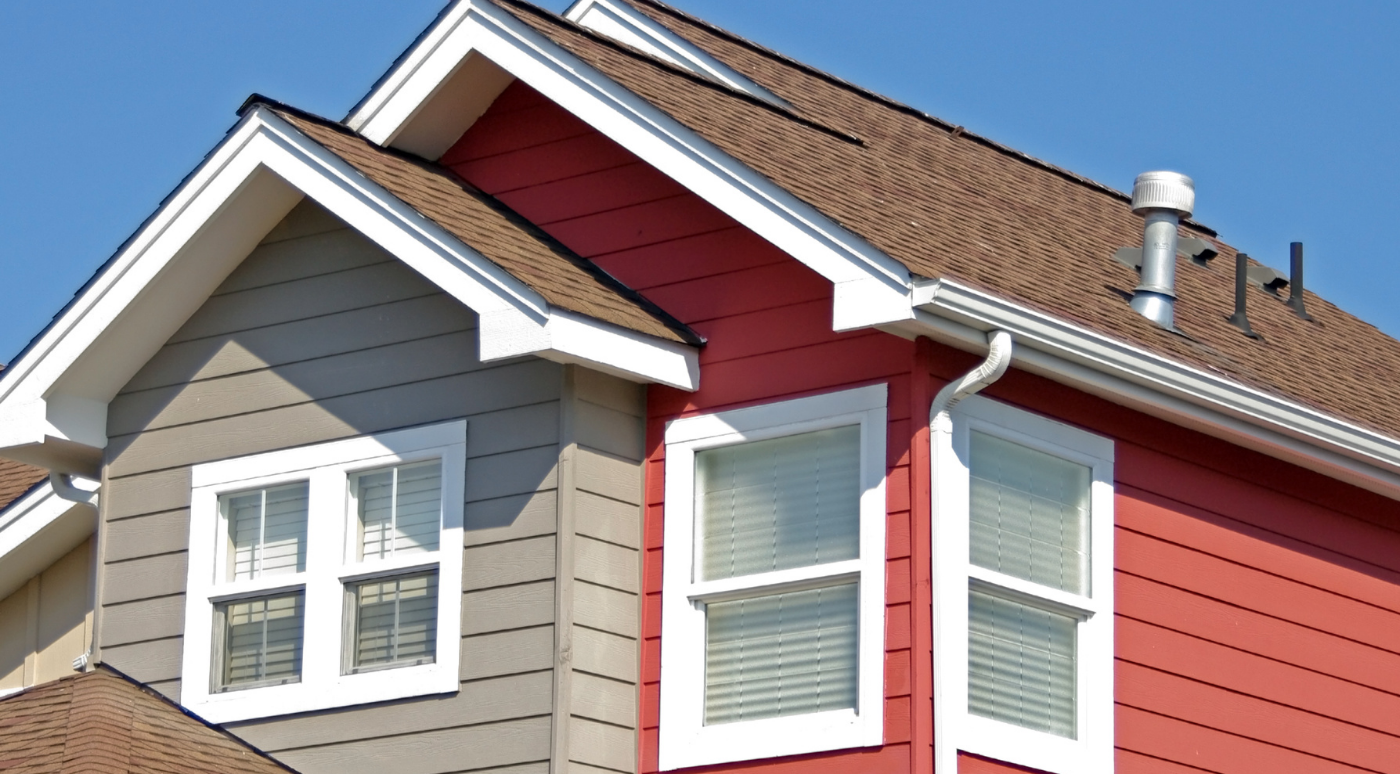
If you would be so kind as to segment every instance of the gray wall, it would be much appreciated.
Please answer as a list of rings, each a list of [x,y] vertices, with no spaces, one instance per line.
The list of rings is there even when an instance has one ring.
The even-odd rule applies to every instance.
[[[303,772],[442,772],[488,770],[517,772],[597,768],[634,771],[638,656],[640,513],[644,388],[593,372],[532,358],[483,364],[477,360],[475,315],[312,204],[303,203],[280,224],[116,398],[109,408],[109,444],[104,486],[99,641],[103,660],[179,700],[191,464],[450,419],[469,419],[461,690],[459,694],[232,725],[229,729]]]

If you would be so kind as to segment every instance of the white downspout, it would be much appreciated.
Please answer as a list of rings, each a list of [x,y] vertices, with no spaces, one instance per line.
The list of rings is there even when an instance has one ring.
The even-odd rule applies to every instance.
[[[935,720],[934,757],[934,770],[940,774],[957,771],[957,751],[953,742],[956,732],[951,721],[952,713],[945,710],[947,701],[942,693],[947,681],[940,679],[940,636],[947,636],[937,624],[940,619],[940,600],[944,595],[939,587],[939,537],[938,488],[940,459],[955,453],[953,446],[953,425],[949,411],[956,403],[994,383],[1004,375],[1010,364],[1013,347],[1013,336],[1006,331],[994,330],[988,334],[989,351],[985,360],[962,377],[951,382],[939,391],[932,403],[929,416],[930,434],[930,462],[931,566],[933,615],[933,691]]]
[[[96,510],[98,507],[99,495],[97,490],[86,490],[73,485],[73,475],[56,471],[50,471],[49,481],[55,495],[63,500],[91,507]]]

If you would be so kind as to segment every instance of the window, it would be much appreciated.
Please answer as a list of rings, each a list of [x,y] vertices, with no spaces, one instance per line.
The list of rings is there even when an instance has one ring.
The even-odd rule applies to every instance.
[[[455,422],[198,465],[192,470],[191,543],[185,630],[183,702],[211,722],[222,723],[458,690],[466,422]]]
[[[678,420],[667,427],[660,746],[661,768],[668,769],[882,744],[883,740],[883,674],[886,386],[877,386]]]
[[[936,765],[955,768],[957,752],[963,751],[1056,774],[1113,768],[1113,562],[1112,441],[975,395],[939,419],[933,438],[935,609]]]

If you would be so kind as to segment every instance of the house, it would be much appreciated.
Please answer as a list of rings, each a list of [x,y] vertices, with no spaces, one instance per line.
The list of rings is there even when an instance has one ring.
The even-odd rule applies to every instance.
[[[0,455],[51,472],[63,495],[97,505],[91,665],[109,665],[299,772],[928,772],[1396,771],[1400,757],[1400,344],[1300,286],[1244,257],[1196,219],[1188,179],[1145,176],[1131,197],[810,68],[652,0],[581,0],[562,18],[517,0],[454,1],[340,123],[255,95],[228,136],[0,378]]]

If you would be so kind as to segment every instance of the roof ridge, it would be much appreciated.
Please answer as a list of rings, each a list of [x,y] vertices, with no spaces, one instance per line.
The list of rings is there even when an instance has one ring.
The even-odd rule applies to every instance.
[[[1126,202],[1131,202],[1131,195],[1106,184],[1029,154],[926,112],[765,46],[659,0],[623,0],[623,2],[645,4],[685,22],[699,27],[739,45],[889,108],[915,117],[1026,163],[1053,173],[1073,182],[1095,190]],[[1218,231],[1190,218],[1184,218],[1182,224],[1213,237],[1219,237]]]
[[[794,110],[758,97],[722,82],[701,75],[689,69],[667,61],[602,34],[528,0],[489,0],[498,5],[504,3],[562,25],[595,41],[615,49],[620,52],[667,70],[707,87],[712,88],[784,116],[803,125],[849,143],[864,146],[866,142],[860,137],[824,124],[811,118],[801,115]]]

